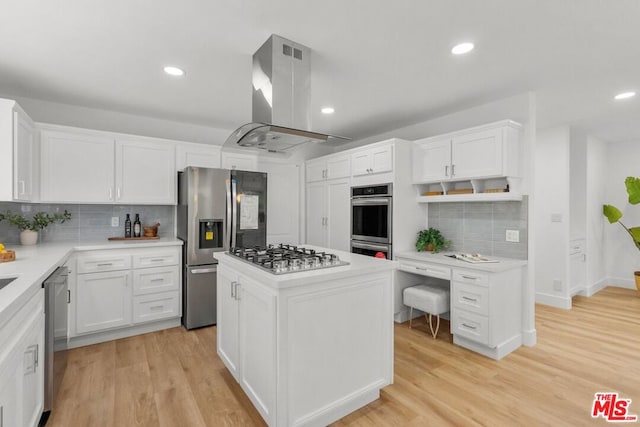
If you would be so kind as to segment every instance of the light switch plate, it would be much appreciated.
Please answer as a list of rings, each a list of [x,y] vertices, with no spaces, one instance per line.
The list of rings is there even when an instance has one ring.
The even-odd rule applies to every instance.
[[[514,242],[518,243],[520,241],[519,236],[519,230],[506,230],[506,236],[505,238],[507,242]]]
[[[119,217],[116,216],[111,218],[111,226],[114,227],[118,227],[119,225]]]

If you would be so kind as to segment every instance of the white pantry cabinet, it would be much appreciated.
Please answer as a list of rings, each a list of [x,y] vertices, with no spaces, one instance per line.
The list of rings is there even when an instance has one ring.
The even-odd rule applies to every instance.
[[[352,171],[353,176],[381,173],[393,171],[393,145],[389,144],[385,145],[377,145],[372,148],[358,150],[351,155]]]
[[[41,132],[41,200],[46,202],[67,203],[105,203],[176,204],[175,148],[173,142],[148,138],[132,138],[125,139],[111,133],[76,129],[53,130],[46,127]]]
[[[188,166],[210,168],[221,168],[220,147],[205,144],[187,143],[180,142],[176,144],[176,170],[181,171]]]
[[[0,151],[2,155],[0,159],[0,201],[37,201],[38,195],[38,136],[34,124],[30,118],[14,100],[0,99]]]
[[[34,427],[38,425],[43,410],[44,400],[44,290],[39,290],[0,330],[0,426],[23,426]]]
[[[329,156],[325,156],[321,158],[307,161],[306,164],[306,182],[316,182],[330,179],[347,178],[351,175],[351,160],[349,155],[334,155]]]
[[[276,295],[254,280],[240,274],[222,265],[218,267],[218,285],[217,312],[219,317],[217,331],[217,344],[218,352],[228,368],[268,425],[275,425],[276,369]]]
[[[181,317],[181,254],[179,246],[159,246],[153,247],[126,249],[109,249],[80,252],[73,256],[76,267],[70,275],[69,285],[70,295],[70,306],[69,335],[72,340],[77,337],[125,328],[161,320],[174,319]],[[101,342],[109,338],[101,339],[99,334],[94,342]]]
[[[311,183],[307,184],[306,204],[307,220],[307,244],[350,252],[350,199],[351,179],[345,178]]]

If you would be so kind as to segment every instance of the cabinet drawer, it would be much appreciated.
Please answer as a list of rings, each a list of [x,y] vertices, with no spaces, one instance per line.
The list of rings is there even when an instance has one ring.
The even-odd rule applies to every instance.
[[[180,290],[179,275],[179,266],[173,266],[171,267],[158,267],[134,270],[133,273],[133,283],[134,295],[142,295],[152,293]]]
[[[486,287],[456,282],[452,282],[451,289],[452,306],[465,310],[479,314],[488,315],[489,311],[489,289]]]
[[[449,268],[430,264],[426,263],[412,262],[401,260],[398,268],[403,271],[415,274],[432,277],[438,278],[446,280],[451,280],[451,271]]]
[[[467,283],[484,286],[488,286],[489,280],[489,274],[471,270],[454,269],[452,273],[452,281],[463,283]]]
[[[454,309],[452,315],[452,334],[464,337],[482,344],[489,345],[489,324],[488,317],[463,310]]]
[[[77,260],[77,270],[79,274],[101,272],[123,270],[131,269],[131,256],[127,255],[114,255],[112,256],[107,256],[93,257],[89,256],[85,257],[79,257]]]
[[[157,267],[162,266],[179,265],[179,253],[177,250],[173,251],[169,251],[165,250],[143,255],[133,255],[133,267],[136,268]]]
[[[166,292],[155,294],[134,297],[133,310],[133,323],[142,323],[162,319],[180,317],[180,299],[178,290],[171,292]]]

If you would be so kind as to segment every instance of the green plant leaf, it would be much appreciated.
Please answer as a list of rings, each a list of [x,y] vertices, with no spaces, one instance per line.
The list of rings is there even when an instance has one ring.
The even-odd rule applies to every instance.
[[[619,209],[612,205],[605,204],[604,206],[603,204],[603,213],[607,218],[609,222],[613,224],[621,219],[623,215],[621,211]]]
[[[640,203],[640,178],[632,177],[627,177],[625,180],[625,184],[627,191],[629,197],[628,198],[629,203],[635,205]]]
[[[629,232],[631,235],[637,247],[640,243],[640,227],[631,227],[633,228],[629,228]]]

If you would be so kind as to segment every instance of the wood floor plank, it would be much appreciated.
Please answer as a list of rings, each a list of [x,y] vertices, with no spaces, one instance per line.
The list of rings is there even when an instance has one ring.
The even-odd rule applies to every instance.
[[[334,423],[334,427],[405,426],[545,426],[606,425],[604,419],[591,419],[590,412],[595,392],[612,391],[632,400],[631,413],[640,414],[640,296],[635,290],[608,287],[592,297],[575,297],[572,311],[536,305],[537,346],[522,347],[498,362],[452,344],[448,321],[443,321],[436,340],[432,339],[424,319],[418,319],[411,330],[407,324],[395,325],[395,367],[394,384],[381,391],[381,398]],[[48,425],[53,427],[188,426],[265,426],[264,422],[240,387],[216,354],[216,327],[188,331],[177,328],[68,351],[68,366]]]

